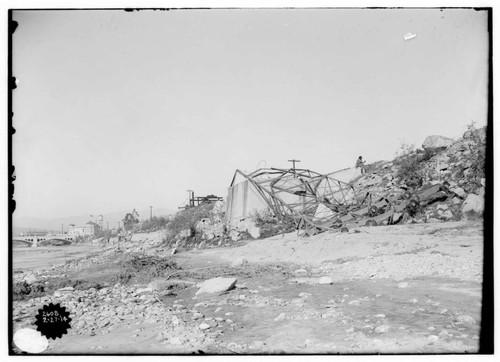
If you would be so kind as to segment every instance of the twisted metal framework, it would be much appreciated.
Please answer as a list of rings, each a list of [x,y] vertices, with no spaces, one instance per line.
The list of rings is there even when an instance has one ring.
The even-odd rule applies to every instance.
[[[322,174],[306,169],[290,169],[262,168],[246,175],[241,170],[236,170],[231,186],[233,186],[237,175],[241,175],[251,183],[276,216],[292,216],[298,228],[303,226],[308,227],[312,226],[330,229],[332,221],[336,215],[345,215],[349,206],[357,205],[358,201],[354,188],[349,184],[335,179],[328,174]]]

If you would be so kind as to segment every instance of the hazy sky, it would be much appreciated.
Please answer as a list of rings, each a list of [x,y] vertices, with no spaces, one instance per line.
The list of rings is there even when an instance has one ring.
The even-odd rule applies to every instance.
[[[235,169],[252,171],[259,167],[289,167],[291,157],[303,161],[297,166],[325,173],[352,166],[360,154],[369,162],[392,158],[403,141],[420,146],[427,135],[460,136],[472,119],[480,126],[485,125],[487,112],[488,58],[487,13],[470,10],[343,10],[339,9],[269,10],[200,10],[123,12],[119,11],[17,11],[12,17],[20,23],[13,37],[13,74],[20,80],[13,99],[14,112],[13,161],[16,168],[15,198],[18,206],[15,216],[56,217],[154,206],[175,209],[187,200],[187,188],[199,195],[215,194],[225,197]],[[409,31],[417,36],[406,42],[402,36]]]

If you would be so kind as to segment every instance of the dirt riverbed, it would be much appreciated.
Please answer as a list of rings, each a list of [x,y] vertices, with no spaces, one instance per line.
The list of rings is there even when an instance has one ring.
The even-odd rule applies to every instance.
[[[481,223],[451,222],[362,228],[348,233],[325,233],[303,239],[292,233],[208,249],[188,251],[173,255],[161,246],[162,232],[135,235],[126,243],[101,246],[77,246],[13,249],[14,284],[28,279],[31,285],[43,285],[46,289],[33,296],[29,294],[14,300],[14,330],[33,327],[37,310],[49,303],[59,303],[71,312],[71,327],[63,337],[51,340],[45,353],[154,354],[266,354],[327,353],[331,354],[374,353],[473,353],[478,351],[482,287],[483,233]],[[197,283],[220,276],[237,278],[236,288],[223,293],[196,295]],[[128,276],[124,269],[129,260],[164,261],[162,267]],[[171,286],[165,290],[147,289],[149,281],[171,280]],[[51,284],[61,287],[71,286],[75,289],[61,292],[50,288]],[[55,265],[54,255],[65,255],[59,263]]]

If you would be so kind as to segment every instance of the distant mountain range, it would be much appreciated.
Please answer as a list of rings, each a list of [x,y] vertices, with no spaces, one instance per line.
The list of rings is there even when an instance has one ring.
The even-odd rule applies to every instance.
[[[63,227],[66,232],[69,224],[74,224],[78,226],[84,225],[89,221],[100,223],[100,217],[98,216],[94,218],[90,217],[90,214],[75,216],[50,219],[31,217],[16,217],[15,212],[13,215],[13,234],[23,233],[36,230],[43,231],[51,231],[60,232],[62,227]],[[127,213],[133,210],[126,210],[107,214],[103,214],[102,226],[105,228],[109,227],[110,229],[118,227],[119,220],[121,222]],[[177,210],[174,211],[162,208],[153,208],[153,216],[165,216],[170,214],[174,214]],[[150,213],[150,209],[146,209],[142,210],[138,210],[140,220],[149,218]]]

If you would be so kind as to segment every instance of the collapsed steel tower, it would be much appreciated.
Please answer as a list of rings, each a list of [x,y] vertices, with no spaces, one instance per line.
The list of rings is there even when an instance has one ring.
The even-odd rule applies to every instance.
[[[269,168],[258,170],[248,174],[237,169],[231,184],[231,190],[237,187],[235,180],[238,175],[243,176],[262,199],[264,204],[279,218],[291,217],[295,224],[296,228],[306,236],[329,230],[349,231],[350,228],[362,226],[390,225],[395,224],[406,218],[416,214],[428,205],[441,200],[445,200],[454,195],[450,191],[448,182],[427,185],[411,191],[406,188],[379,193],[372,190],[363,190],[364,196],[360,200],[352,184],[341,181],[331,177],[338,172],[327,174],[322,174],[305,169],[285,169]],[[233,204],[232,191],[228,204]]]
[[[263,168],[247,174],[237,169],[230,186],[233,186],[237,175],[241,175],[251,183],[273,213],[279,217],[289,216],[293,218],[298,229],[308,229],[312,227],[319,227],[323,229],[330,229],[334,227],[335,221],[335,215],[345,215],[351,207],[357,205],[358,202],[354,188],[349,184],[331,177],[331,174],[322,174],[306,169],[294,169]]]

